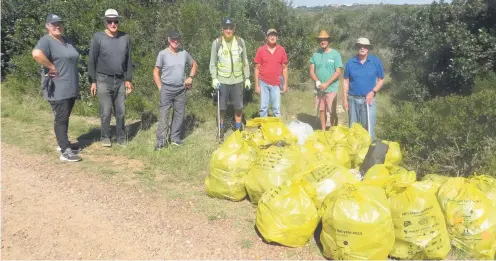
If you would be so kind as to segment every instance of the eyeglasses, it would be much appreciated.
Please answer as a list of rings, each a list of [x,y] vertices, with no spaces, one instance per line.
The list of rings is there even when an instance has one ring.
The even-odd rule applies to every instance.
[[[223,30],[233,30],[234,28],[234,26],[223,26]]]
[[[118,23],[119,25],[119,21],[117,20],[107,20],[107,22],[106,20],[107,24],[112,24],[113,23],[117,25]]]

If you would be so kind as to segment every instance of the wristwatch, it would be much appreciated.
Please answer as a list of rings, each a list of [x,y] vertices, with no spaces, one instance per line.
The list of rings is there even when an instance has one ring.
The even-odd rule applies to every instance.
[[[374,90],[371,91],[374,93],[374,96],[378,93]]]
[[[188,76],[193,79],[195,76],[193,75],[194,76],[190,75]]]

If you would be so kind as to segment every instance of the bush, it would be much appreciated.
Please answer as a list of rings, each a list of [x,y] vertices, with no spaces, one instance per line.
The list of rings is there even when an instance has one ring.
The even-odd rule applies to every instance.
[[[496,90],[485,90],[467,97],[456,95],[434,99],[423,104],[405,103],[398,104],[383,115],[379,115],[382,123],[380,136],[386,139],[400,141],[404,152],[406,164],[420,173],[441,173],[456,176],[468,176],[475,171],[490,172],[494,175],[496,144],[496,97]]]

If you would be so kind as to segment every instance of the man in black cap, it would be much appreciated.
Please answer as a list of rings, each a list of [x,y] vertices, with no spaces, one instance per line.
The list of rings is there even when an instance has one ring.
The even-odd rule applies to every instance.
[[[186,94],[186,90],[191,88],[193,79],[196,73],[197,65],[189,53],[181,48],[180,35],[175,31],[169,31],[167,35],[168,48],[159,52],[153,73],[154,80],[158,89],[160,90],[160,104],[159,106],[160,116],[156,133],[157,142],[154,150],[159,150],[167,145],[170,133],[170,140],[173,145],[180,146],[184,144],[181,138],[184,116],[185,118]],[[169,124],[169,115],[171,107],[174,109],[173,114],[172,126],[169,134],[167,131]],[[191,68],[188,78],[185,74],[189,66]]]
[[[231,18],[223,19],[222,28],[222,36],[213,41],[211,50],[210,67],[210,71],[212,79],[212,86],[215,90],[220,89],[220,100],[219,105],[221,113],[220,126],[222,130],[219,139],[223,141],[224,131],[223,116],[227,108],[227,104],[230,100],[235,110],[235,128],[240,130],[242,126],[241,121],[243,105],[243,80],[245,89],[251,89],[249,64],[247,59],[246,46],[244,40],[238,36],[234,36],[235,30],[235,25]]]
[[[129,35],[118,30],[119,20],[120,17],[115,9],[108,9],[105,13],[104,19],[106,28],[104,32],[98,32],[94,35],[90,46],[90,50],[88,60],[88,72],[91,85],[90,91],[92,96],[98,93],[101,123],[101,138],[102,146],[107,147],[111,147],[110,132],[110,124],[112,107],[114,110],[116,121],[117,143],[120,145],[124,145],[126,141],[125,128],[125,104],[126,94],[132,90],[132,70],[131,47],[130,39]]]

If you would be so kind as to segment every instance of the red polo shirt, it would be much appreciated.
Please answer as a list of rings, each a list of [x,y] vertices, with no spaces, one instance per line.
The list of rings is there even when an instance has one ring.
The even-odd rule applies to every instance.
[[[270,85],[279,86],[281,82],[280,81],[280,77],[282,74],[282,65],[288,63],[288,59],[284,47],[277,44],[274,53],[269,52],[267,44],[263,45],[257,51],[254,60],[255,63],[260,65],[259,74],[259,78],[266,83]]]

